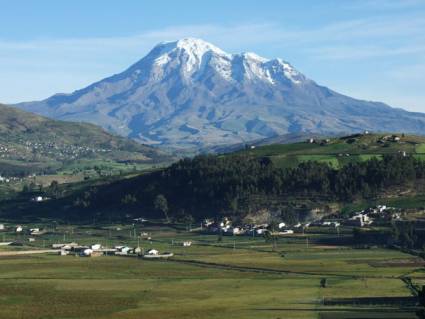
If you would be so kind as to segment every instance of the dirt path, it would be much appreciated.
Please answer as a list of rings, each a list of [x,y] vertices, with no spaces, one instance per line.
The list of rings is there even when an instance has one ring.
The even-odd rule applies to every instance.
[[[13,251],[0,251],[0,257],[5,256],[12,256],[27,255],[36,254],[53,253],[57,253],[61,250],[51,249],[45,249],[43,250],[31,250]]]

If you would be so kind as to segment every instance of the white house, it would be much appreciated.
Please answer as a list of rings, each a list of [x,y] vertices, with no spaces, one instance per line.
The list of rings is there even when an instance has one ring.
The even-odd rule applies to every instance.
[[[282,222],[278,224],[278,228],[281,229],[287,226],[286,225],[284,222]]]
[[[5,225],[4,224],[0,224],[0,231],[6,230],[5,229]]]
[[[147,255],[155,255],[153,256],[159,255],[159,251],[155,249],[151,249],[147,251]]]
[[[15,230],[18,234],[19,233],[23,231],[23,227],[19,225],[18,225]]]
[[[86,249],[84,249],[82,253],[83,256],[91,256],[91,255],[93,252],[93,250],[88,248]]]
[[[42,196],[37,196],[31,199],[31,200],[35,202],[42,202],[44,200]]]
[[[237,235],[241,233],[241,228],[237,227],[235,227],[232,229],[233,235]]]
[[[183,244],[184,247],[190,247],[192,244],[192,242],[190,241],[184,241]]]
[[[92,246],[91,244],[91,248],[94,252],[96,250],[100,250],[101,249],[101,245],[99,244],[93,244]]]

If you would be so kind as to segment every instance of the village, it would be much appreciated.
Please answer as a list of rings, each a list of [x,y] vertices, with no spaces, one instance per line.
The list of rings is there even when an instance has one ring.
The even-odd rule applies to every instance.
[[[52,142],[37,142],[29,140],[20,140],[16,141],[11,141],[11,143],[0,144],[0,158],[4,159],[23,160],[30,160],[34,159],[34,156],[45,157],[51,157],[60,160],[72,160],[98,153],[104,153],[111,152],[111,149],[101,148],[94,148],[89,146],[85,146],[68,144],[59,144]],[[18,153],[18,148],[23,148],[24,152],[21,149]],[[18,143],[18,146],[13,144]]]
[[[113,244],[102,239],[103,243],[95,242],[89,242],[85,237],[91,238],[91,236],[83,236],[84,245],[74,241],[66,241],[66,237],[70,238],[78,227],[63,232],[63,236],[56,230],[56,226],[48,226],[44,227],[27,225],[12,225],[0,224],[0,235],[2,239],[0,246],[11,246],[7,251],[11,254],[16,246],[22,255],[23,246],[31,253],[35,253],[37,249],[62,256],[70,255],[84,257],[113,256],[146,258],[151,259],[161,258],[166,259],[174,256],[174,252],[162,251],[156,247],[154,237],[157,233],[145,231],[149,228],[150,221],[142,217],[132,219],[127,227],[123,226],[113,228],[120,240],[120,244]],[[251,238],[288,237],[309,234],[313,234],[322,228],[325,231],[340,233],[340,229],[348,230],[358,228],[367,228],[377,224],[381,226],[403,218],[403,210],[383,205],[378,205],[358,212],[353,212],[345,218],[333,218],[333,216],[326,216],[320,219],[288,224],[283,221],[274,221],[270,223],[252,224],[243,224],[235,223],[228,217],[224,217],[218,221],[207,219],[203,220],[196,229],[188,226],[187,230],[191,237],[186,239],[180,240],[171,239],[171,247],[179,246],[188,248],[197,243],[196,236],[211,235],[216,235],[219,241],[222,236],[247,237]],[[31,200],[40,201],[45,199],[36,197]],[[110,238],[112,229],[107,229]],[[127,231],[129,231],[129,236],[123,236]],[[8,238],[13,238],[13,240],[6,240],[6,233]],[[167,228],[171,225],[163,225]],[[159,233],[161,228],[157,228]]]

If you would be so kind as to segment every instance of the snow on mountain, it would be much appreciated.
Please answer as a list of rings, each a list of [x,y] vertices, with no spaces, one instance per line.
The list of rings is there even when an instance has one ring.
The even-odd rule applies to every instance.
[[[142,59],[123,72],[105,79],[70,94],[57,94],[43,101],[17,104],[17,107],[57,119],[95,123],[113,132],[133,138],[144,143],[161,145],[174,148],[185,148],[238,143],[295,132],[333,133],[364,130],[385,131],[403,131],[413,133],[425,133],[425,115],[417,113],[411,113],[379,103],[357,100],[337,93],[310,80],[288,63],[280,59],[267,59],[252,53],[230,54],[207,42],[198,39],[188,38],[177,41],[161,43],[156,46]]]

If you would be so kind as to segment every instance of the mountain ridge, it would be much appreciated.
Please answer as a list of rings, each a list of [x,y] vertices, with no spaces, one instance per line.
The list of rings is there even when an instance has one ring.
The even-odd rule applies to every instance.
[[[319,134],[355,132],[366,130],[379,131],[402,131],[408,133],[425,133],[425,115],[391,107],[383,103],[358,100],[338,93],[309,79],[284,60],[263,58],[253,53],[229,54],[209,43],[198,39],[189,38],[177,41],[161,43],[156,46],[143,58],[124,71],[69,94],[57,94],[43,101],[22,103],[14,106],[56,119],[91,122],[119,135],[127,136],[143,143],[181,149],[242,143],[292,133],[312,133]]]

